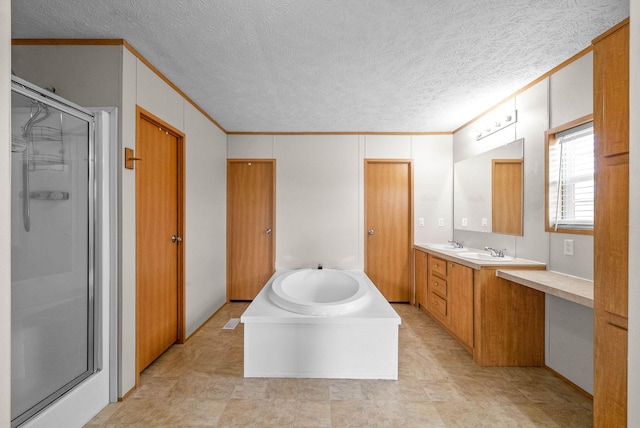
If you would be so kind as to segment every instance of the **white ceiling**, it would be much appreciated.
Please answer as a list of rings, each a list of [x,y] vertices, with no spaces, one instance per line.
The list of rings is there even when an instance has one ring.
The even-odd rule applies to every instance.
[[[124,38],[139,52],[228,131],[263,132],[423,132],[452,131],[588,46],[592,39],[629,15],[629,0],[311,0],[12,0],[12,37],[18,38]]]

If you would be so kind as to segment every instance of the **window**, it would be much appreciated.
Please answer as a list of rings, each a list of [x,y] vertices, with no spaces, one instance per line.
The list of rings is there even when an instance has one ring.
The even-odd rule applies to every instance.
[[[594,221],[594,137],[592,115],[586,117],[546,132],[547,152],[547,196],[546,200],[547,212],[547,230],[573,233],[592,233]]]

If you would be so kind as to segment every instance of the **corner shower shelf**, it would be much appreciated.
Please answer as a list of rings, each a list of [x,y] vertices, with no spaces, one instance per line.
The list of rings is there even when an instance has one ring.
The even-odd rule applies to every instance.
[[[69,200],[69,192],[61,191],[30,191],[29,194],[29,199],[34,200],[59,201],[64,200]],[[21,190],[18,197],[23,198],[24,194]]]

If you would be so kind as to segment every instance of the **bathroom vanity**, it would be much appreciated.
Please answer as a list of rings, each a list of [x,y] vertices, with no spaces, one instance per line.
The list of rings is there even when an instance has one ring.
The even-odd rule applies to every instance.
[[[542,366],[544,361],[544,311],[545,299],[544,292],[519,285],[497,276],[496,271],[500,269],[545,270],[546,264],[520,259],[472,259],[460,256],[461,252],[454,249],[441,249],[426,245],[414,245],[416,304],[430,315],[471,353],[476,364],[483,366]]]

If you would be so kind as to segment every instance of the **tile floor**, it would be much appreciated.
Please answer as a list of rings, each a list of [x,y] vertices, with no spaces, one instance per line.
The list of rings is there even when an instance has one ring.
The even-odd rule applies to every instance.
[[[243,379],[243,327],[241,323],[235,330],[222,330],[223,325],[232,317],[239,317],[246,307],[247,303],[231,303],[224,307],[184,345],[175,345],[142,373],[138,389],[125,402],[110,404],[85,427],[233,427],[544,427],[592,427],[592,401],[543,368],[480,368],[473,363],[471,356],[420,309],[406,304],[393,305],[401,317],[398,381],[306,379]]]

